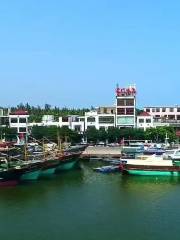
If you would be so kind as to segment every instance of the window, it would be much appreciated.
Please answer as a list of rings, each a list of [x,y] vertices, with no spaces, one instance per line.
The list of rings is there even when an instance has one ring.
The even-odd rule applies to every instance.
[[[160,118],[160,115],[155,115],[156,118]]]
[[[125,99],[119,99],[118,97],[117,102],[117,106],[125,106]]]
[[[105,127],[101,126],[100,128],[99,126],[99,130],[105,130]]]
[[[146,119],[146,123],[151,123],[151,119]]]
[[[114,114],[114,110],[112,108],[111,110],[111,114]]]
[[[126,108],[126,115],[134,115],[134,108]]]
[[[26,118],[19,118],[19,123],[26,123],[27,122]]]
[[[19,130],[20,133],[25,133],[27,131],[26,128],[20,127]]]
[[[177,115],[177,120],[180,120],[180,115]]]
[[[170,110],[169,108],[170,112],[174,112],[174,108],[170,108]]]
[[[150,109],[148,108],[147,107],[146,112],[150,112]]]
[[[95,122],[95,117],[88,117],[87,120],[87,122]]]
[[[117,108],[117,115],[125,115],[125,109],[123,108]]]
[[[139,119],[139,123],[144,123],[144,119]]]
[[[11,123],[17,123],[17,121],[18,123],[17,118],[11,118]]]
[[[107,108],[104,108],[104,114],[107,114]]]
[[[114,117],[112,116],[105,116],[107,117],[103,116],[105,117],[101,116],[99,118],[99,123],[102,124],[113,124],[114,122]]]
[[[152,108],[152,112],[155,112],[155,108]]]
[[[126,106],[134,106],[134,99],[126,99]]]
[[[180,108],[178,106],[177,111],[178,112],[180,112]]]
[[[156,108],[156,112],[160,112],[160,108]]]
[[[62,122],[68,122],[68,117],[62,117]]]
[[[162,112],[166,112],[166,108],[162,108]]]
[[[85,119],[83,118],[78,119],[82,122],[84,122]]]
[[[87,129],[96,129],[95,126],[96,125],[90,125],[92,126],[87,126]]]
[[[81,126],[80,125],[76,125],[74,129],[75,131],[80,132],[81,130]]]
[[[168,119],[171,120],[175,120],[175,116],[173,115],[168,115]]]

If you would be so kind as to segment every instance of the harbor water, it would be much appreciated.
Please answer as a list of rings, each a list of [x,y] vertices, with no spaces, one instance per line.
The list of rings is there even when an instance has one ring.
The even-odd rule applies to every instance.
[[[119,173],[109,174],[96,173],[91,169],[98,164],[91,162],[81,163],[81,169],[78,169],[61,173],[49,179],[23,184],[16,187],[4,188],[0,188],[0,239],[13,240],[91,240],[120,240],[118,239],[127,240],[133,239],[144,240],[168,239],[179,240],[179,233],[180,219],[179,215],[180,197],[180,179],[177,177],[161,177],[123,176]]]

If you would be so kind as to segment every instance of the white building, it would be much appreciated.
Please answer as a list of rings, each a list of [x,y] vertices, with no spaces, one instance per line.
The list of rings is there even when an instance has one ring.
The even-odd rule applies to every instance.
[[[110,127],[115,127],[115,114],[102,114],[104,113],[99,114],[98,111],[90,111],[85,113],[85,130],[89,128],[90,127],[94,127],[99,130],[100,128],[104,128],[106,130]]]
[[[164,106],[159,107],[155,106],[157,107],[144,107],[144,111],[145,111],[153,116],[154,120],[154,127],[161,126],[165,126],[180,127],[180,106],[174,106],[176,107],[168,106],[170,107]]]
[[[155,118],[159,118],[166,120],[180,120],[180,106],[170,107],[159,107],[155,106],[157,107],[144,107],[144,111],[149,113]]]
[[[10,128],[16,128],[18,135],[18,142],[24,141],[26,139],[28,132],[28,121],[29,115],[27,111],[22,110],[18,110],[14,112],[9,114],[9,124]]]
[[[153,128],[154,126],[154,122],[153,115],[152,117],[149,113],[145,112],[140,113],[137,117],[137,128],[143,129],[145,132],[147,128]]]
[[[120,128],[129,127],[133,127],[133,129],[136,125],[136,90],[135,86],[130,86],[127,88],[121,88],[117,87],[116,92],[116,126]]]

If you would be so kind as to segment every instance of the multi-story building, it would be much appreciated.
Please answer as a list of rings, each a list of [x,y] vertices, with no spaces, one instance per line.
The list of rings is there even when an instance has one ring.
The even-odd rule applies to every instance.
[[[180,126],[180,106],[174,106],[176,107],[171,106],[167,107],[168,106],[164,106],[158,107],[159,106],[155,106],[153,107],[144,107],[144,111],[148,113],[152,116],[153,116],[154,120],[154,126],[163,125],[177,127],[179,128]]]
[[[151,128],[154,127],[154,120],[153,116],[146,112],[144,112],[140,113],[137,117],[137,128],[143,129],[145,132],[147,128]]]
[[[127,88],[121,88],[117,87],[116,92],[116,126],[120,128],[129,127],[135,127],[136,125],[136,90],[135,86],[130,86]]]
[[[161,118],[165,120],[180,120],[180,106],[171,107],[173,106],[166,107],[164,106],[165,107],[161,107],[155,106],[157,107],[144,107],[144,111],[149,113],[155,118]]]
[[[10,110],[8,109],[0,109],[0,126],[3,127],[9,126],[9,114]]]
[[[18,136],[17,135],[18,139],[18,143],[25,141],[28,133],[28,121],[29,115],[27,111],[22,110],[18,110],[9,114],[9,124],[10,128],[16,128]]]
[[[114,127],[115,125],[115,114],[111,114],[105,113],[107,114],[100,113],[99,115],[98,111],[90,111],[85,113],[85,130],[89,128],[90,127],[94,127],[99,130],[99,129],[104,128],[106,130],[110,127]]]

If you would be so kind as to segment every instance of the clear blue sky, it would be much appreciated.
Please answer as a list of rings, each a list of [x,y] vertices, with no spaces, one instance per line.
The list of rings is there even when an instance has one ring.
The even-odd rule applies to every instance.
[[[0,106],[9,106],[27,102],[34,105],[41,105],[48,103],[52,105],[72,107],[86,107],[113,104],[115,99],[114,90],[117,82],[122,88],[130,83],[136,83],[138,94],[138,106],[153,105],[171,105],[180,104],[180,1],[156,0],[147,1],[142,0],[56,0],[8,0],[0,2],[0,90]]]

